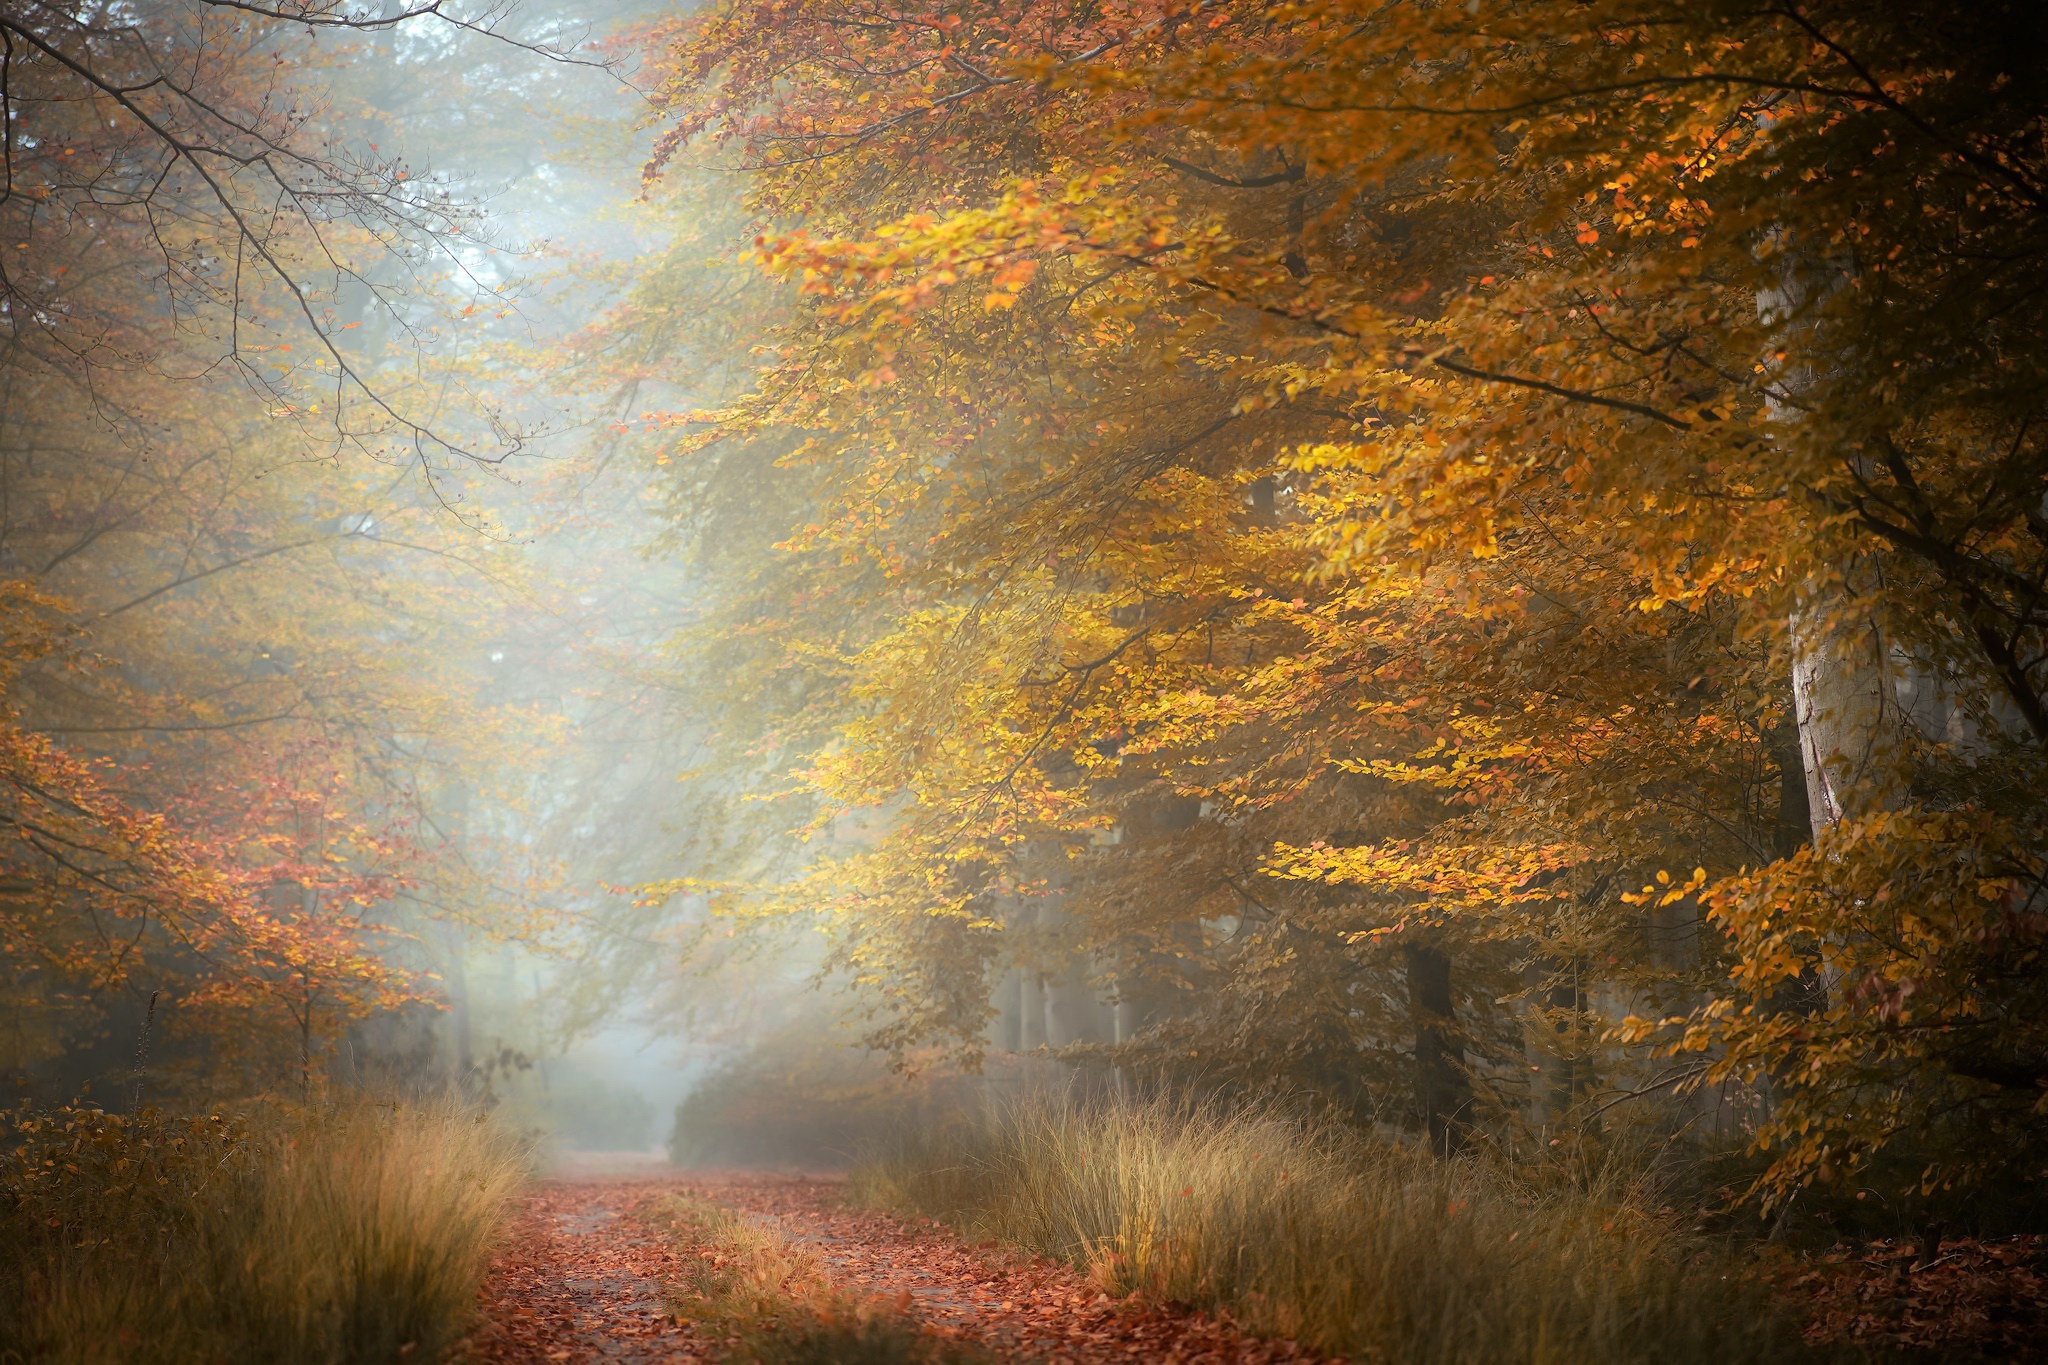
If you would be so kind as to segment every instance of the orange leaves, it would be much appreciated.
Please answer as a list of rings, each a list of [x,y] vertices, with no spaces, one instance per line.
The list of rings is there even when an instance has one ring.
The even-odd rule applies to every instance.
[[[1982,1106],[1999,1085],[2024,1083],[2024,1066],[2005,1079],[1989,1058],[2026,1048],[1980,994],[1982,980],[2003,978],[2048,943],[2037,924],[2008,934],[2012,908],[2039,869],[2010,859],[2016,832],[1986,817],[1902,809],[1836,822],[1793,858],[1705,885],[1700,893],[1710,916],[1729,935],[1737,955],[1733,976],[1742,1000],[1724,998],[1658,1027],[1630,1018],[1622,1035],[1631,1041],[1658,1039],[1670,1054],[1697,1053],[1711,1059],[1710,1079],[1783,1075],[1779,1105],[1756,1139],[1780,1153],[1768,1181],[1775,1198],[1830,1164],[1859,1170],[1921,1106],[1972,1108],[1987,1140],[2006,1120]],[[1970,1183],[1986,1175],[1979,1163],[1998,1157],[1967,1147],[1926,1150],[1920,1180],[1931,1188]],[[1912,1082],[1877,1091],[1857,1083],[1872,1074],[1874,1042],[1886,1073]],[[1788,1004],[1818,979],[1839,984],[1803,1008]]]
[[[1486,935],[1485,919],[1498,922],[1492,932],[1521,933],[1526,916],[1539,915],[1544,904],[1558,900],[1561,893],[1551,885],[1554,874],[1585,860],[1586,850],[1561,846],[1517,849],[1420,840],[1372,847],[1275,846],[1264,871],[1271,877],[1326,882],[1352,886],[1422,907],[1407,917],[1419,924],[1456,925],[1462,932]]]
[[[984,307],[992,311],[1014,307],[1019,294],[1038,271],[1038,260],[1028,257],[1018,257],[1001,265],[991,276],[989,292],[984,299]]]
[[[1112,172],[1075,179],[1048,201],[1034,182],[1024,181],[1010,188],[995,207],[943,216],[915,212],[879,227],[871,239],[818,239],[804,231],[758,240],[752,258],[773,275],[795,281],[803,293],[826,301],[826,315],[839,322],[862,325],[864,337],[875,339],[910,324],[915,315],[937,306],[953,287],[972,281],[984,285],[983,308],[990,312],[1012,309],[1047,257],[1094,247],[1093,236],[1116,231],[1121,207],[1105,194],[1118,178]],[[1139,225],[1124,250],[1140,251],[1171,233],[1170,224],[1155,221]]]
[[[200,1009],[302,1006],[319,997],[330,1014],[321,1034],[365,1012],[421,998],[406,975],[375,955],[389,933],[360,918],[362,908],[387,900],[403,883],[388,866],[394,847],[389,837],[345,830],[340,845],[307,844],[307,831],[322,824],[329,794],[293,789],[263,775],[239,791],[218,789],[182,800],[169,812],[140,812],[108,790],[109,765],[88,765],[8,725],[0,728],[0,856],[36,887],[0,902],[0,918],[19,945],[34,944],[47,969],[103,991],[181,951],[196,952],[207,967],[181,991],[183,1005]],[[74,924],[92,916],[122,928],[120,943],[75,931]],[[36,910],[58,910],[64,918],[54,925],[28,922]]]
[[[1632,904],[1651,904],[1659,908],[1669,907],[1696,895],[1707,885],[1708,877],[1704,868],[1695,868],[1690,878],[1675,885],[1669,871],[1658,870],[1655,884],[1643,887],[1639,893],[1621,893],[1622,902]]]
[[[112,991],[138,976],[153,983],[172,976],[181,1012],[196,1021],[208,1009],[267,1007],[323,995],[328,1013],[321,1035],[363,1010],[420,998],[409,979],[375,955],[385,934],[360,916],[403,886],[401,832],[373,830],[340,814],[336,764],[316,748],[243,746],[254,762],[231,777],[220,769],[180,790],[152,777],[143,765],[77,757],[0,713],[0,856],[14,888],[0,899],[0,925],[18,968],[90,994]],[[49,598],[13,590],[0,614],[11,649],[9,671],[57,645]],[[146,783],[154,789],[153,809],[130,794]]]
[[[2037,487],[2033,393],[1990,312],[1964,327],[1948,242],[2008,232],[1960,208],[1948,162],[1901,171],[1893,113],[1847,94],[1857,77],[1778,12],[1672,5],[1392,6],[1331,2],[1114,15],[1044,0],[937,35],[904,17],[851,26],[832,4],[805,0],[772,32],[714,18],[680,49],[676,116],[709,116],[765,165],[756,208],[798,230],[763,242],[756,259],[802,298],[756,395],[732,409],[731,438],[789,440],[809,481],[775,533],[799,610],[771,612],[784,661],[805,660],[807,744],[802,777],[837,806],[896,804],[893,828],[786,902],[828,906],[847,963],[886,988],[905,1037],[980,1036],[978,974],[1019,947],[1033,904],[1002,889],[1058,881],[1072,890],[1062,947],[1099,962],[1161,962],[1198,1035],[1211,997],[1327,999],[1331,981],[1274,946],[1298,928],[1350,949],[1425,931],[1482,964],[1520,951],[1584,964],[1600,993],[1706,999],[1695,1016],[1627,1015],[1615,1042],[1725,1052],[1717,1075],[1765,1077],[1796,1055],[1811,1092],[1857,1088],[1917,1019],[1963,1029],[1969,992],[1934,1000],[1941,964],[2019,950],[2024,833],[1957,823],[1844,830],[1818,855],[1779,856],[1801,837],[1798,721],[1787,716],[1787,618],[1794,594],[1844,564],[1897,554],[1895,628],[1972,689],[1993,671],[1969,644],[2040,620]],[[1853,239],[1858,260],[1921,261],[1920,285],[1868,288],[1844,265],[1793,300],[1799,261]],[[1999,750],[1996,780],[1933,766],[1961,808],[2008,806],[2039,768]],[[1767,1005],[1836,968],[1868,988],[1838,1021]],[[1948,84],[1875,10],[1830,10],[1936,89]],[[1797,101],[1724,76],[1734,52],[1807,88]],[[1800,1134],[1851,1121],[1821,1106],[1772,1139],[1796,1154]],[[1945,238],[1883,208],[1941,200]],[[1898,960],[1839,950],[1862,935],[1884,936]],[[737,103],[700,82],[711,69],[740,72]],[[1914,527],[1954,527],[1953,543],[1913,549]],[[1995,582],[1984,633],[1960,623]],[[1993,513],[1972,498],[2025,487]]]

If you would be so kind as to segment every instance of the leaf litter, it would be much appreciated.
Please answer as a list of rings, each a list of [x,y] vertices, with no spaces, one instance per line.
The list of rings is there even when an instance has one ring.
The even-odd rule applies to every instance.
[[[1050,1365],[1128,1365],[1134,1361],[1190,1365],[1291,1365],[1325,1359],[1295,1342],[1258,1338],[1222,1315],[1132,1298],[1113,1298],[1072,1268],[963,1238],[941,1224],[846,1207],[838,1179],[750,1174],[695,1174],[680,1177],[548,1181],[526,1194],[481,1296],[478,1327],[467,1345],[467,1365],[585,1365],[589,1362],[666,1365],[733,1358],[730,1343],[675,1313],[676,1289],[689,1279],[684,1257],[704,1254],[683,1244],[660,1210],[679,1196],[717,1204],[807,1250],[842,1289],[884,1305],[929,1338],[995,1359],[1040,1361]]]

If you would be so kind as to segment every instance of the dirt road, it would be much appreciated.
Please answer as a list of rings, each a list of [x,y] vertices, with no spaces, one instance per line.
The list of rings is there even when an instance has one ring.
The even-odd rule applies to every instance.
[[[677,1277],[678,1247],[645,1216],[667,1196],[682,1192],[726,1206],[806,1247],[844,1288],[888,1302],[927,1332],[1006,1360],[1085,1365],[1173,1362],[1177,1365],[1265,1365],[1314,1359],[1291,1344],[1250,1338],[1224,1320],[1171,1308],[1114,1300],[1068,1268],[967,1243],[944,1227],[846,1209],[830,1179],[763,1176],[612,1175],[549,1180],[527,1193],[489,1280],[469,1360],[475,1365],[606,1362],[664,1365],[719,1359],[714,1342],[673,1313],[664,1291]]]

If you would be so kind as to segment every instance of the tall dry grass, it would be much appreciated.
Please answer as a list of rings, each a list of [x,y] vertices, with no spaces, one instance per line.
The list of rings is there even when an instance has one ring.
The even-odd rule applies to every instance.
[[[479,1117],[454,1105],[356,1104],[312,1110],[128,1118],[79,1109],[17,1119],[0,1191],[0,1361],[84,1365],[106,1362],[224,1362],[322,1365],[433,1360],[445,1356],[465,1329],[505,1203],[527,1171],[522,1147]]]
[[[1811,1359],[1793,1331],[1715,1248],[1650,1213],[1626,1188],[1536,1188],[1476,1161],[1445,1161],[1408,1147],[1320,1129],[1282,1114],[1164,1101],[1081,1104],[1040,1099],[942,1130],[923,1129],[871,1154],[852,1179],[855,1199],[930,1217],[1083,1267],[1109,1289],[1227,1310],[1254,1330],[1363,1360],[1419,1365],[1756,1365]]]

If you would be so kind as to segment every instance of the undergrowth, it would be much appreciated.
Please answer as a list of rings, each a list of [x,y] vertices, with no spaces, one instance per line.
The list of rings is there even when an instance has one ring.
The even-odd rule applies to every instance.
[[[238,1365],[354,1365],[358,1362],[428,1362],[445,1355],[464,1331],[506,1199],[525,1175],[524,1153],[499,1130],[457,1106],[353,1104],[343,1106],[127,1117],[81,1107],[12,1118],[0,1167],[0,1361],[60,1365],[233,1361]]]
[[[976,1365],[984,1359],[974,1351],[923,1332],[906,1314],[909,1305],[856,1294],[835,1285],[817,1258],[797,1245],[716,1204],[684,1195],[663,1201],[653,1212],[682,1241],[681,1276],[672,1289],[672,1307],[682,1317],[695,1322],[724,1350],[723,1359],[773,1365]]]
[[[1109,1291],[1226,1310],[1251,1329],[1359,1359],[1414,1365],[1765,1365],[1813,1359],[1790,1324],[1769,1310],[1762,1293],[1714,1246],[1658,1218],[1619,1180],[1606,1188],[1536,1187],[1476,1160],[1440,1160],[1414,1148],[1316,1127],[1281,1114],[1166,1101],[1075,1103],[1042,1099],[941,1128],[907,1131],[856,1168],[850,1189],[857,1202],[928,1217],[1081,1267]]]

